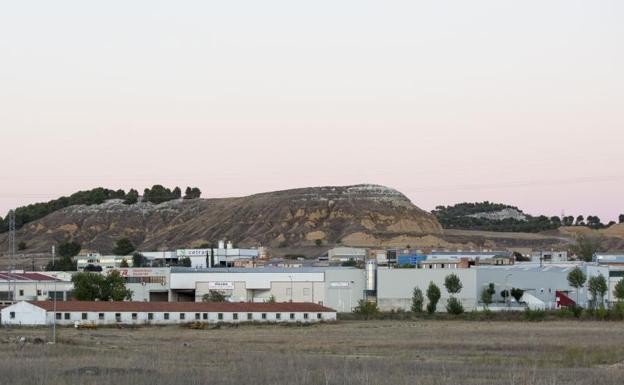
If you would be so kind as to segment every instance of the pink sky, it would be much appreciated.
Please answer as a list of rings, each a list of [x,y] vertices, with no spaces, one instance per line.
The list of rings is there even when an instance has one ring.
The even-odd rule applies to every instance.
[[[153,184],[200,186],[204,197],[237,196],[266,191],[307,186],[376,183],[398,188],[418,206],[429,210],[440,204],[488,200],[516,205],[531,214],[597,214],[606,222],[624,211],[624,31],[624,4],[620,1],[460,1],[321,1],[305,5],[284,1],[186,2],[160,1],[111,1],[96,5],[78,1],[0,3],[0,202],[0,216],[13,206],[51,199],[95,186],[142,189]]]

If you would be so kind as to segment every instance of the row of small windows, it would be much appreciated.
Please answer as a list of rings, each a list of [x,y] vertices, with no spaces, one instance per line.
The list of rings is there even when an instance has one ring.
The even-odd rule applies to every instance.
[[[57,320],[71,320],[71,313],[56,313],[55,316]],[[194,320],[208,320],[208,313],[194,313]],[[115,313],[115,318],[117,322],[121,322],[121,313]],[[88,313],[81,313],[81,320],[88,320]],[[98,313],[98,320],[105,320],[105,313]],[[131,320],[138,320],[138,313],[131,313]],[[186,313],[179,313],[179,320],[186,320]],[[246,313],[246,320],[253,320],[253,313]],[[163,313],[163,317],[166,321],[170,319],[170,313]],[[217,313],[217,317],[220,321],[224,319],[224,313]],[[148,320],[154,320],[154,313],[147,313]],[[239,320],[239,313],[232,313],[233,320]],[[275,319],[280,320],[282,319],[282,313],[275,313]],[[261,319],[267,319],[268,317],[267,313],[261,313]],[[289,313],[289,319],[294,320],[295,318],[295,313]],[[309,313],[303,313],[303,319],[309,319]],[[322,313],[316,313],[317,319],[322,319]],[[14,318],[14,312],[11,313],[11,318]]]

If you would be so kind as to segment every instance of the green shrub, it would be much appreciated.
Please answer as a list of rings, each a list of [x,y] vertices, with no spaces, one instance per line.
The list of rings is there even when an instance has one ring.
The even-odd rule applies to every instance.
[[[421,313],[423,309],[424,297],[421,289],[417,287],[416,286],[413,290],[412,304],[411,311],[415,313]]]
[[[462,305],[460,300],[454,297],[451,297],[447,302],[446,309],[449,314],[458,315],[463,313],[464,311],[463,305]]]
[[[572,309],[564,307],[557,310],[554,313],[557,318],[566,319],[568,319],[576,317],[576,316]]]
[[[428,299],[427,310],[430,315],[436,312],[437,304],[441,296],[440,288],[431,281],[426,292],[426,295]]]
[[[543,310],[532,310],[528,308],[526,310],[525,308],[524,316],[525,320],[534,322],[537,321],[544,321],[546,317],[546,312]]]
[[[624,303],[617,303],[610,311],[610,318],[617,320],[624,320]]]
[[[376,302],[369,301],[365,300],[358,300],[358,306],[354,309],[354,313],[361,315],[365,317],[365,319],[369,319],[374,318],[378,316],[380,312]]]

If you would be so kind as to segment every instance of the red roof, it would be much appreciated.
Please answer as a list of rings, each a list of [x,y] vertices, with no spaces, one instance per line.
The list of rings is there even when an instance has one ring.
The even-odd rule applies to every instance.
[[[335,310],[313,303],[294,303],[286,302],[282,303],[220,302],[119,302],[93,301],[56,301],[56,311],[61,312],[65,311],[69,312],[73,311],[78,312],[335,312]],[[50,311],[54,310],[54,301],[27,301],[30,303],[45,310]]]
[[[4,271],[4,272],[0,271],[0,280],[13,281],[59,281],[58,279],[40,273],[32,272],[25,272],[21,273],[11,272]]]

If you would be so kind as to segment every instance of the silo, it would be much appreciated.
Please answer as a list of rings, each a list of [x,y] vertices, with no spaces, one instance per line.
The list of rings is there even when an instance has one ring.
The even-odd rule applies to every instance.
[[[374,260],[368,260],[366,263],[366,291],[371,292],[376,292],[376,284],[377,266],[377,262]]]

